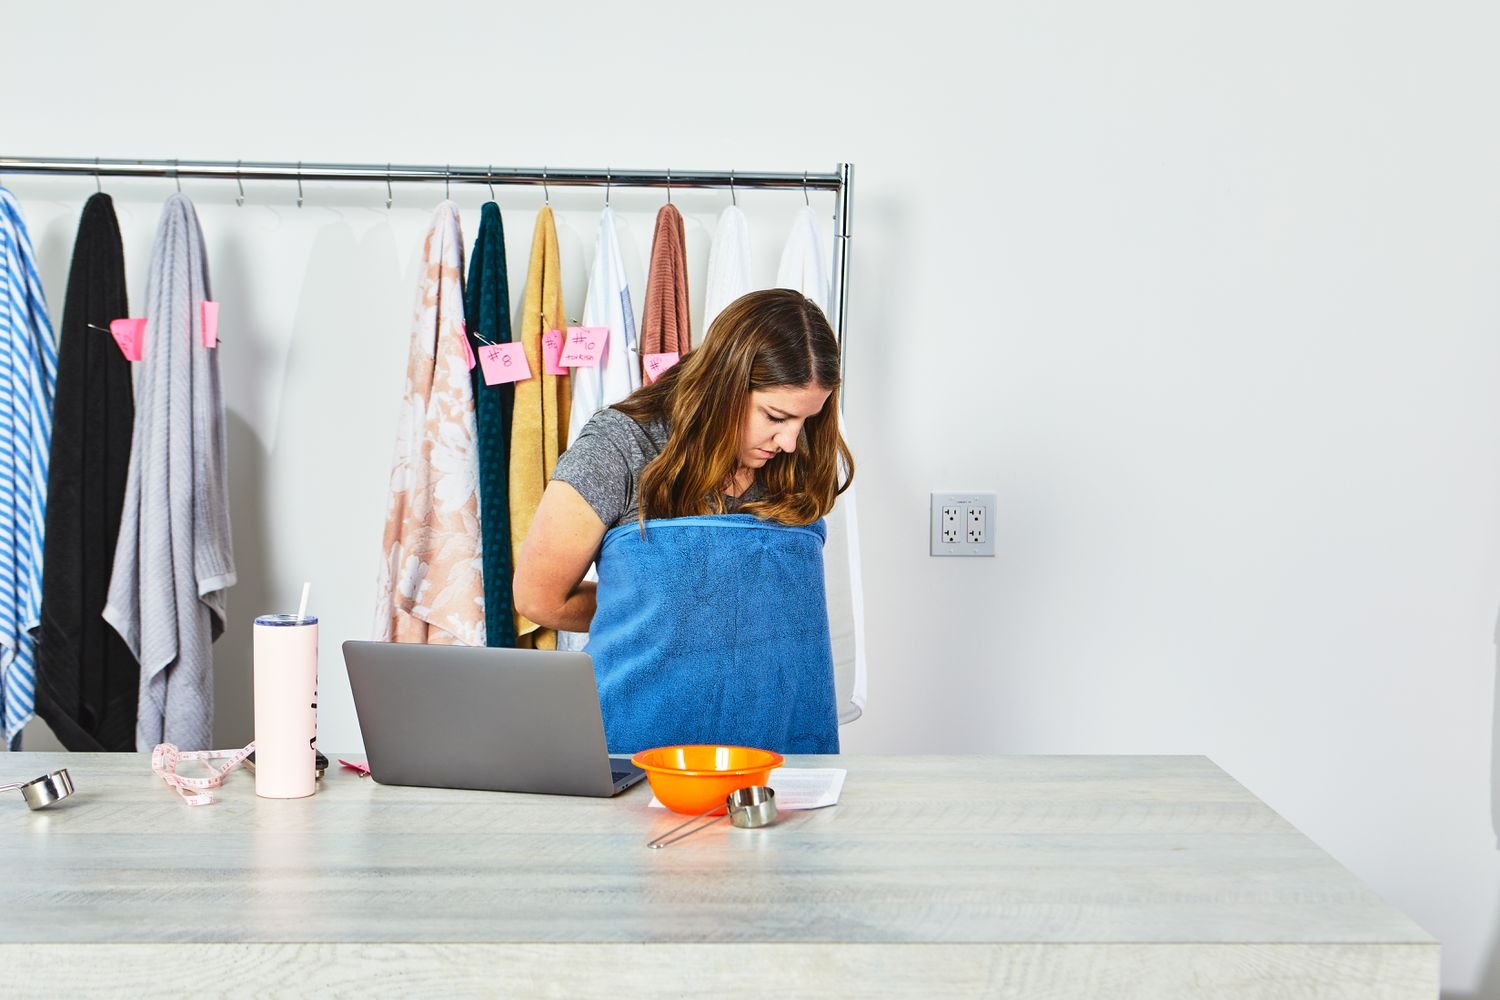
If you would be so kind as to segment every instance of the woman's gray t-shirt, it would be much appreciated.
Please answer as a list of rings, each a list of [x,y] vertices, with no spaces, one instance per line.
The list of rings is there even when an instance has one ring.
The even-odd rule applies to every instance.
[[[638,520],[638,482],[640,473],[665,447],[669,431],[665,418],[642,423],[615,409],[607,407],[595,413],[583,427],[574,443],[560,456],[552,478],[569,484],[586,500],[607,528],[634,523]],[[731,512],[742,504],[765,497],[764,485],[757,478],[741,498],[726,497],[727,509]]]

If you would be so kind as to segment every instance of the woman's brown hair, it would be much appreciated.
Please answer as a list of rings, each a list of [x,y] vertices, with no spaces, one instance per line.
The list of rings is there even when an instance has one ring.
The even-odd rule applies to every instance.
[[[795,290],[775,289],[749,293],[730,304],[714,321],[702,344],[649,385],[644,386],[613,407],[640,422],[665,417],[671,431],[664,449],[640,472],[639,491],[640,520],[724,513],[727,507],[723,491],[738,468],[741,427],[753,390],[811,386],[831,391],[822,410],[805,421],[795,452],[778,454],[759,471],[767,496],[739,507],[737,511],[791,525],[807,525],[826,515],[853,478],[853,458],[840,433],[838,417],[839,363],[837,342],[820,308]]]

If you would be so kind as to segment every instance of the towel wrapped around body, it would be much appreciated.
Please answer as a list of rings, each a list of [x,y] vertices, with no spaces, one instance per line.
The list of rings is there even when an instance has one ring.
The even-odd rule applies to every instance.
[[[609,752],[632,753],[650,747],[680,744],[719,744],[757,747],[783,753],[837,754],[839,748],[830,634],[823,579],[824,525],[786,526],[742,514],[647,520],[644,539],[638,524],[621,525],[606,532],[598,559],[598,603],[586,650],[593,658]]]

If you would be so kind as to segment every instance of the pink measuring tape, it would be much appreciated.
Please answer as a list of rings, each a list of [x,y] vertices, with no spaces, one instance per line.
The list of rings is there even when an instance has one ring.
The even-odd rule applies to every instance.
[[[229,772],[242,763],[256,749],[253,741],[241,750],[196,751],[184,752],[172,743],[159,743],[152,752],[152,771],[179,793],[188,805],[196,806],[212,804],[216,799],[206,790],[221,786]],[[209,765],[209,773],[207,777],[192,778],[179,775],[177,771],[180,761],[206,760],[228,758],[227,762],[215,768]]]

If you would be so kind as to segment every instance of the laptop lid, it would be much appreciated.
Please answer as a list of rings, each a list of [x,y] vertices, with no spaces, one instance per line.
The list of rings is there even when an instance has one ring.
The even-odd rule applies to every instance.
[[[386,784],[576,795],[609,796],[634,781],[613,779],[591,660],[585,653],[478,647],[390,643],[349,640],[342,647],[371,775]],[[638,769],[615,761],[617,770],[629,770],[638,781]]]

